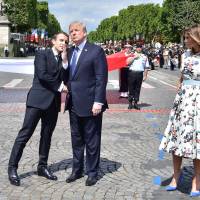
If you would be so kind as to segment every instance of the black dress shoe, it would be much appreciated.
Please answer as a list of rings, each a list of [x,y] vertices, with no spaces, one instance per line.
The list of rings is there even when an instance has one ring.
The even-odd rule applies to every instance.
[[[50,180],[57,180],[57,176],[53,175],[51,171],[46,167],[38,167],[37,172],[38,176],[42,176]]]
[[[20,186],[20,179],[17,173],[17,170],[18,169],[14,168],[9,167],[8,170],[8,174],[9,180],[11,184],[16,186]]]
[[[91,177],[89,175],[85,183],[86,186],[91,186],[96,184],[97,180],[97,178],[95,177]]]
[[[139,105],[135,103],[133,106],[134,109],[139,110],[140,110],[140,107],[137,106]]]
[[[131,104],[129,104],[128,109],[133,109],[133,105]]]
[[[67,183],[70,183],[76,181],[78,179],[82,178],[83,176],[82,172],[81,174],[72,173],[66,180]]]

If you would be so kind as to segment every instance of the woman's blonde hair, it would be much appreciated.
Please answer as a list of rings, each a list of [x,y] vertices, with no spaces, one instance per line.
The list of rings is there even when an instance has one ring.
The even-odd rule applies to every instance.
[[[200,24],[198,24],[187,28],[184,30],[184,34],[188,34],[200,47]]]

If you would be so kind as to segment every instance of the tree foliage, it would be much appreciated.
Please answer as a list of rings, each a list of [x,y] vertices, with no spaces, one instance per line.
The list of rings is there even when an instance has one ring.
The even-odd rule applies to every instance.
[[[200,1],[198,0],[165,0],[163,4],[163,10],[161,19],[162,23],[162,32],[165,37],[166,42],[167,41],[171,41],[178,42],[180,41],[180,36],[184,28],[200,22],[200,11],[199,13],[200,7]]]
[[[61,28],[59,23],[54,15],[49,13],[48,16],[48,29],[47,29],[50,36],[54,35],[56,33],[61,31]]]
[[[38,13],[37,18],[38,16],[37,20],[38,24],[37,22],[37,27],[41,29],[47,29],[48,27],[48,17],[49,11],[48,6],[48,2],[44,2],[46,1],[42,2],[38,2],[37,5],[37,11]]]
[[[183,2],[179,2],[179,5],[175,7],[177,7],[177,12],[174,12],[173,14],[174,22],[174,26],[177,27],[178,30],[181,31],[186,27],[193,25],[200,22],[200,1],[185,1]]]
[[[88,37],[92,41],[104,42],[110,40],[124,40],[131,39],[135,40],[136,36],[145,40],[145,42],[149,42],[159,40],[162,42],[179,42],[182,31],[185,27],[190,26],[197,23],[200,23],[200,0],[164,0],[162,8],[158,5],[154,4],[140,4],[136,6],[132,5],[125,9],[120,10],[118,16],[111,17],[106,19],[102,20],[96,31],[91,32]]]
[[[27,3],[28,17],[29,27],[36,27],[37,25],[37,0],[28,0],[26,1]]]
[[[89,33],[88,38],[92,41],[104,42],[110,40],[125,40],[130,39],[134,40],[138,37],[145,40],[145,42],[150,42],[158,39],[164,42],[180,42],[180,34],[185,27],[196,23],[200,23],[200,0],[164,0],[162,8],[157,4],[147,4],[131,5],[126,8],[119,11],[118,16],[114,16],[102,20],[96,30]],[[61,30],[60,25],[55,16],[50,13],[48,7],[48,1],[43,1],[37,2],[37,0],[3,0],[7,5],[7,14],[9,19],[13,25],[12,27],[12,31],[25,32],[29,31],[33,28],[46,29],[49,33],[51,35]]]
[[[160,25],[161,21],[160,22],[161,16],[161,9],[159,5],[149,4],[141,4],[136,6],[132,5],[125,9],[120,10],[118,16],[113,16],[109,18],[103,20],[98,27],[96,31],[89,34],[89,39],[92,40],[97,40],[102,42],[106,40],[111,40],[130,39],[134,39],[137,35],[141,38],[143,38],[148,41],[151,41],[155,36],[156,35],[160,33],[160,29],[161,29]]]
[[[48,2],[42,1],[43,2],[38,2],[37,5],[38,17],[38,21],[37,28],[42,29],[46,29],[48,31],[48,35],[51,36],[57,32],[60,32],[61,30],[60,24],[59,23],[55,16],[49,12],[48,6]]]
[[[16,31],[20,31],[26,30],[32,27],[35,27],[37,22],[37,12],[36,8],[37,0],[4,0],[7,6],[7,12],[8,18],[12,24],[13,24],[12,29]]]
[[[27,32],[31,30],[31,28],[46,29],[49,33],[50,36],[56,32],[60,31],[61,29],[60,25],[55,16],[50,13],[48,7],[48,2],[45,1],[37,2],[37,0],[4,0],[4,2],[7,6],[6,13],[8,17],[8,18],[12,24],[12,31],[15,31],[23,33],[23,32]]]

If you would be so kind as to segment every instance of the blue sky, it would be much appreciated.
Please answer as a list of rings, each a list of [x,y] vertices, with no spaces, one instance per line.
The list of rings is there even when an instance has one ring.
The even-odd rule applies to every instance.
[[[126,8],[130,5],[135,5],[145,3],[143,4],[149,3],[153,3],[162,5],[163,1],[164,0],[48,0],[50,12],[54,14],[60,23],[63,30],[64,31],[68,32],[68,26],[70,22],[78,20],[83,22],[86,23],[88,31],[95,30],[103,19],[108,18],[114,15],[118,15],[119,10]]]

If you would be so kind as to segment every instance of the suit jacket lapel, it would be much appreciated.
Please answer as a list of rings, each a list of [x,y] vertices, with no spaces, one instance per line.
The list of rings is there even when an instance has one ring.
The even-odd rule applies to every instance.
[[[68,51],[68,56],[70,62],[71,60],[71,58],[73,53],[74,47],[71,47]]]
[[[57,68],[59,68],[58,63],[58,61],[57,61],[53,52],[51,48],[48,53],[48,56],[49,54],[51,61],[52,59],[53,65],[53,66],[57,66]]]

